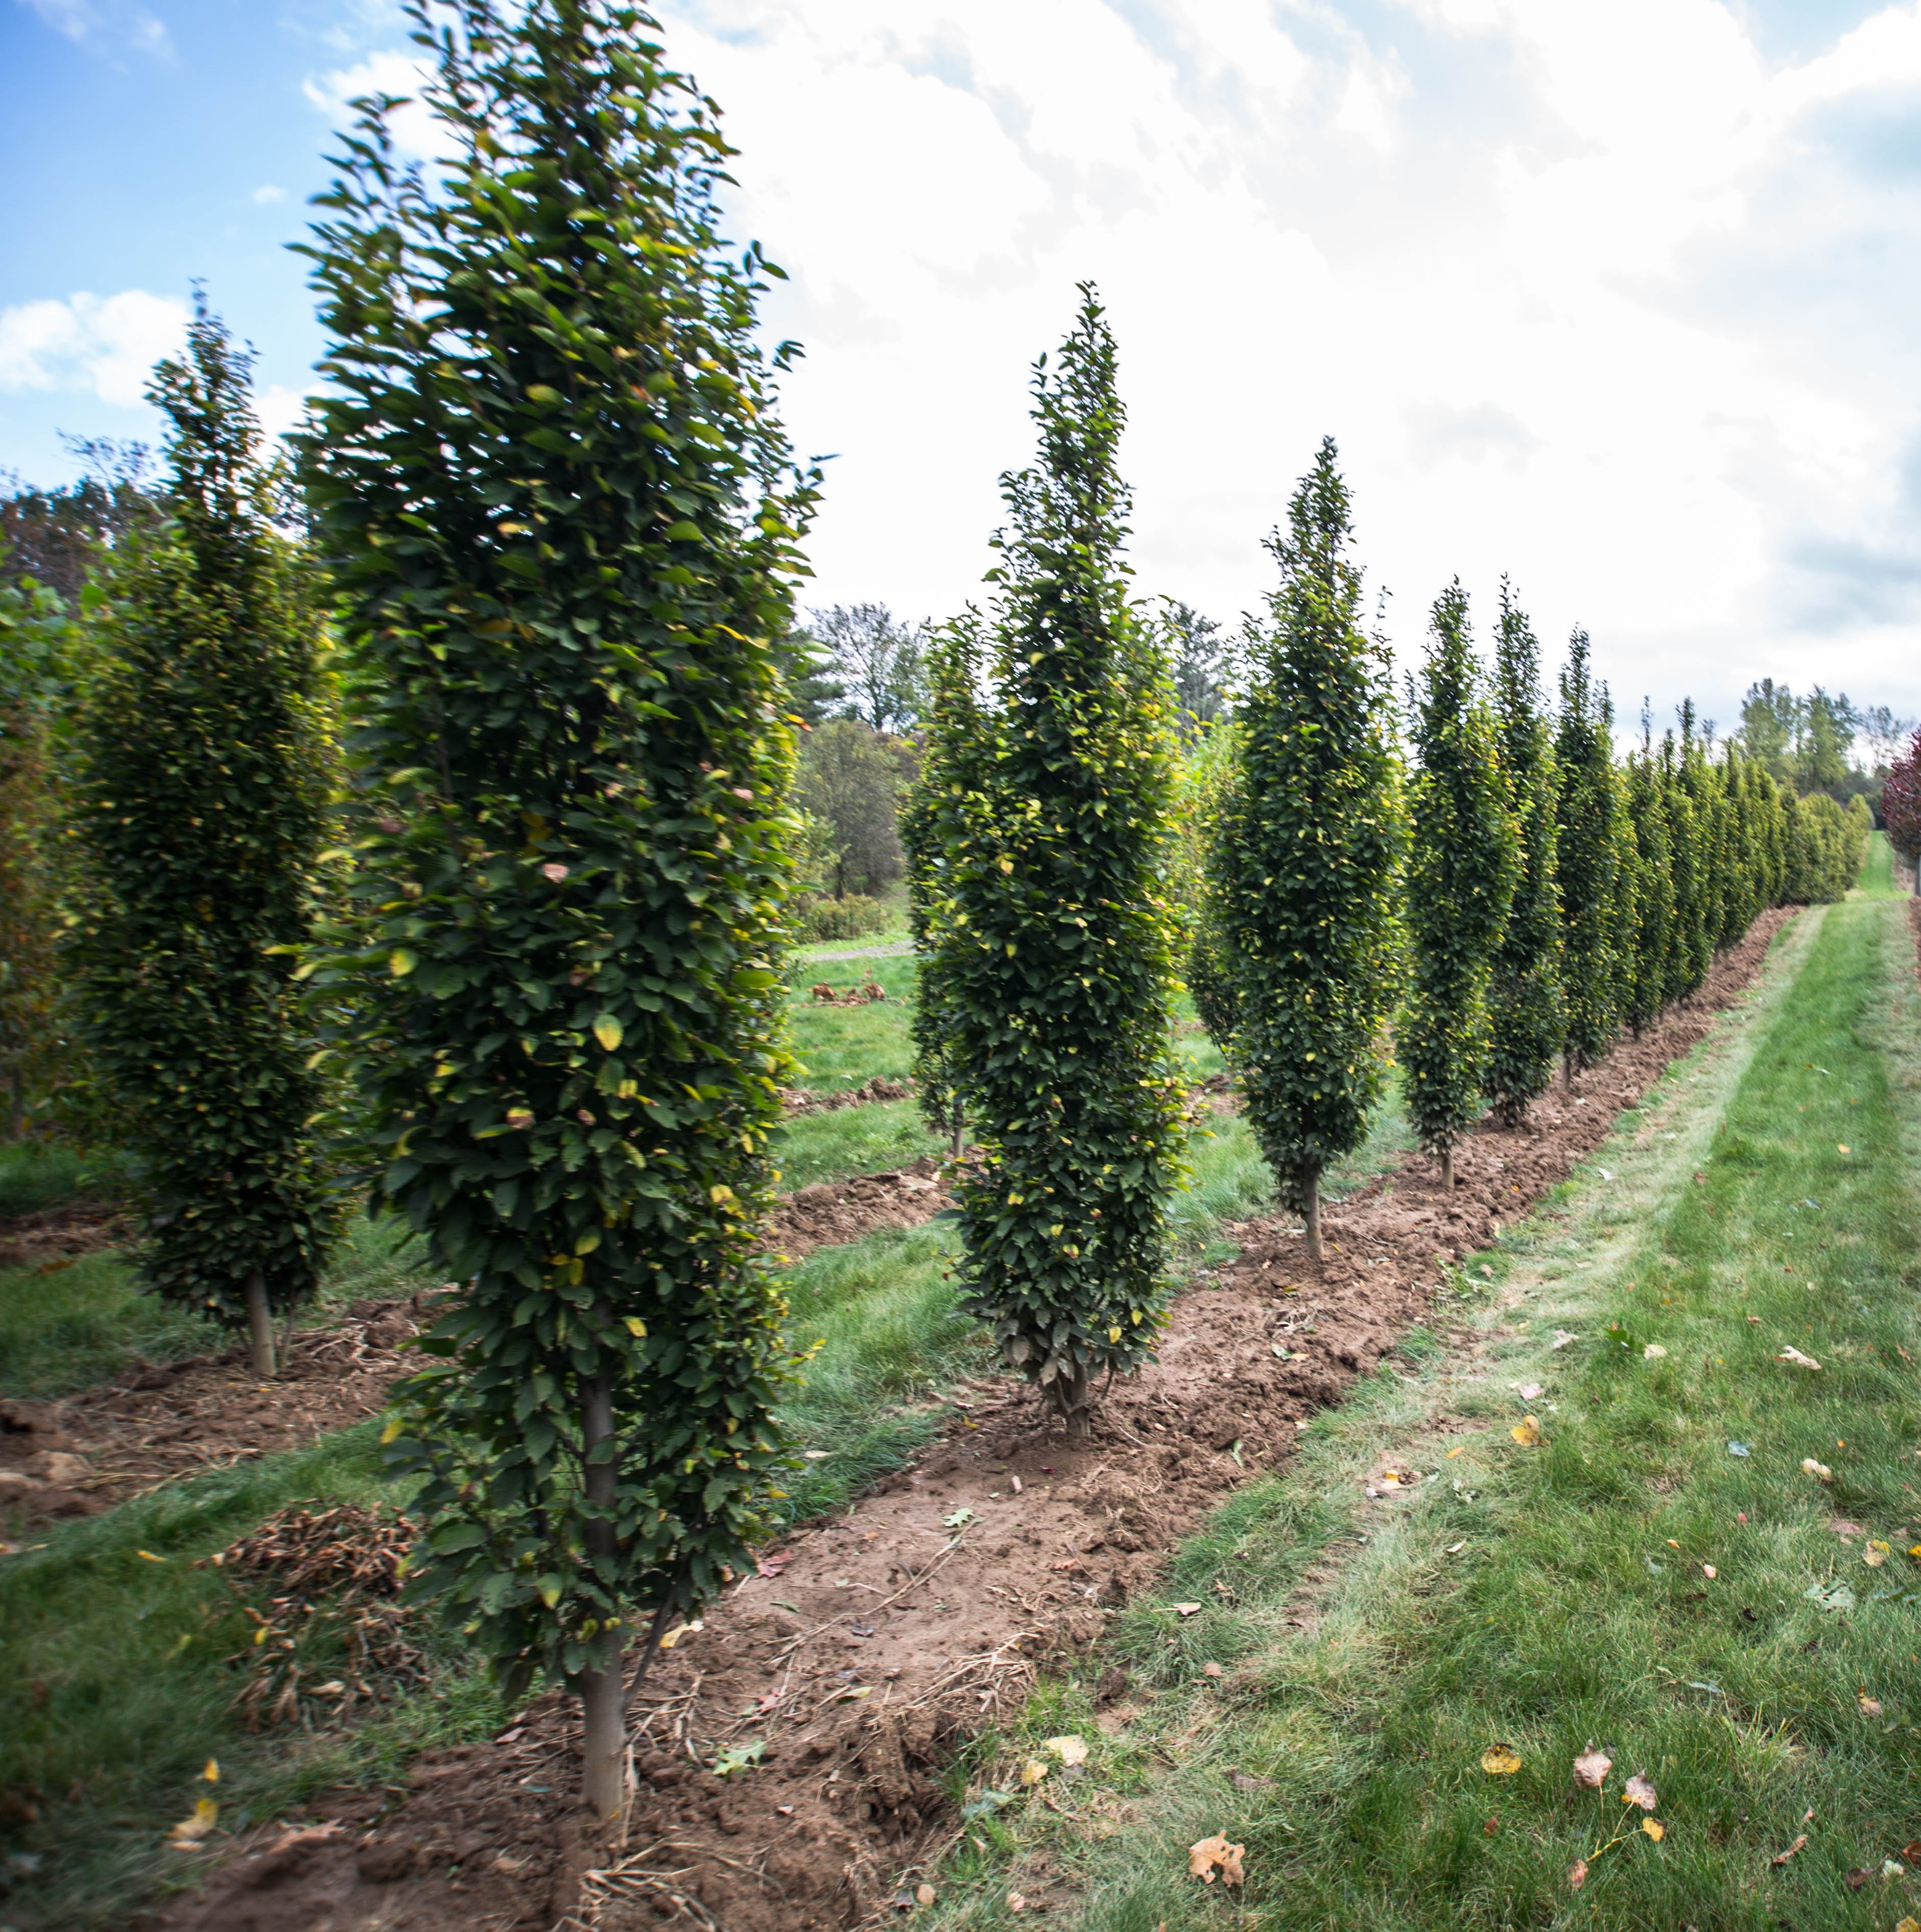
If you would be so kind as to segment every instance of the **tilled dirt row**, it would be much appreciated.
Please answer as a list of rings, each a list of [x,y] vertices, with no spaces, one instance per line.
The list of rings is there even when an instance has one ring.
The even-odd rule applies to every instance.
[[[380,1411],[392,1382],[419,1364],[402,1347],[429,1316],[419,1298],[358,1303],[336,1322],[296,1333],[279,1376],[267,1383],[254,1376],[244,1348],[165,1365],[140,1364],[112,1383],[53,1402],[0,1401],[0,1526],[97,1513],[164,1481],[205,1469],[304,1447]],[[770,1222],[769,1249],[788,1259],[882,1228],[917,1226],[948,1205],[932,1160],[909,1168],[806,1187],[782,1201]],[[102,1221],[91,1212],[74,1223],[68,1240],[84,1244]],[[64,1223],[52,1215],[37,1218],[52,1252]]]
[[[606,1932],[674,1922],[741,1932],[849,1927],[894,1900],[902,1876],[937,1855],[950,1826],[937,1781],[957,1742],[1025,1692],[1037,1666],[1090,1655],[1111,1612],[1152,1580],[1171,1548],[1229,1490],[1286,1460],[1299,1424],[1373,1367],[1426,1310],[1446,1264],[1486,1242],[1605,1138],[1619,1108],[1638,1097],[1754,978],[1784,913],[1765,917],[1694,999],[1536,1106],[1521,1130],[1481,1131],[1457,1152],[1457,1190],[1443,1196],[1435,1162],[1421,1156],[1326,1214],[1329,1258],[1314,1265],[1291,1223],[1261,1220],[1236,1229],[1239,1256],[1179,1298],[1158,1362],[1109,1394],[1091,1442],[1070,1446],[1051,1430],[1025,1389],[992,1381],[959,1392],[962,1414],[943,1441],[845,1514],[793,1535],[659,1659],[638,1701],[634,1801],[622,1831],[603,1833],[578,1811],[578,1727],[563,1699],[542,1696],[493,1744],[434,1754],[417,1765],[405,1798],[343,1791],[315,1807],[329,1830],[271,1841],[224,1867],[202,1900],[165,1922],[173,1932],[388,1932],[572,1924]],[[758,1743],[758,1762],[725,1778],[713,1767]]]

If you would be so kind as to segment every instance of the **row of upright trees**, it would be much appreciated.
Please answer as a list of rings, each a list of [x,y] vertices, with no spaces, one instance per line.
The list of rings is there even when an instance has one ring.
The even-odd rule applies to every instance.
[[[923,1106],[944,1130],[968,1118],[979,1148],[959,1184],[965,1292],[1015,1366],[1081,1432],[1099,1376],[1136,1366],[1165,1317],[1166,1206],[1181,1174],[1177,1100],[1165,1039],[1177,935],[1201,1016],[1239,1078],[1248,1120],[1316,1256],[1322,1174],[1362,1141],[1397,1057],[1412,1121],[1451,1186],[1454,1147],[1487,1107],[1513,1125],[1546,1087],[1691,993],[1763,908],[1787,899],[1838,897],[1859,868],[1867,812],[1795,795],[1736,746],[1712,758],[1684,706],[1680,731],[1616,760],[1611,704],[1577,630],[1550,706],[1529,618],[1503,583],[1491,674],[1478,662],[1459,583],[1436,599],[1403,747],[1385,641],[1365,631],[1348,491],[1327,440],[1269,544],[1281,581],[1241,640],[1249,682],[1234,715],[1199,730],[1183,799],[1169,778],[1176,704],[1165,628],[1128,599],[1113,342],[1090,291],[1055,368],[1036,370],[1037,466],[1003,479],[1008,514],[992,608],[945,628],[934,648],[935,691],[922,782],[907,819],[911,902],[924,960],[917,1039]]]

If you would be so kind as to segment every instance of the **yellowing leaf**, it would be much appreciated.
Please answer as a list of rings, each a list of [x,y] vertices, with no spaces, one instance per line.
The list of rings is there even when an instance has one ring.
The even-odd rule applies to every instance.
[[[1505,1742],[1493,1744],[1483,1753],[1481,1762],[1482,1769],[1490,1775],[1505,1776],[1514,1774],[1522,1768],[1523,1760]]]
[[[1245,1881],[1243,1863],[1245,1845],[1230,1844],[1223,1833],[1196,1842],[1190,1849],[1189,1872],[1210,1885],[1214,1882],[1216,1865],[1220,1867],[1220,1876],[1224,1886],[1239,1886]]]
[[[1510,1432],[1511,1438],[1523,1447],[1539,1446],[1542,1439],[1536,1418],[1530,1415],[1524,1418],[1521,1423],[1513,1426]]]
[[[397,948],[391,953],[388,962],[390,974],[395,977],[405,976],[416,969],[418,963],[417,955],[407,948]]]
[[[166,1562],[167,1558],[142,1549],[137,1549],[135,1554],[140,1558],[154,1563],[161,1563]]]
[[[1650,1816],[1643,1818],[1641,1823],[1641,1831],[1658,1843],[1664,1838],[1665,1827],[1661,1822]]]
[[[1118,1342],[1121,1338],[1123,1330],[1118,1324],[1110,1325],[1108,1333],[1108,1338],[1111,1342]]]
[[[629,1316],[624,1318],[625,1324],[631,1334],[637,1337],[644,1338],[647,1332],[644,1321],[637,1317]]]
[[[169,1844],[178,1846],[190,1846],[199,1843],[215,1828],[220,1810],[218,1802],[209,1797],[197,1800],[191,1816],[176,1823],[169,1835]]]
[[[1031,1758],[1024,1762],[1020,1775],[1022,1786],[1031,1787],[1041,1781],[1048,1775],[1049,1767],[1040,1760]]]
[[[1891,1552],[1891,1546],[1884,1540],[1875,1540],[1869,1542],[1863,1552],[1863,1562],[1868,1566],[1877,1568],[1883,1565]]]
[[[1832,1472],[1830,1468],[1811,1457],[1805,1457],[1802,1464],[1802,1470],[1823,1484],[1832,1483]]]
[[[1079,1735],[1070,1734],[1049,1738],[1045,1741],[1045,1748],[1055,1754],[1066,1766],[1083,1763],[1088,1755],[1088,1744]]]
[[[209,1756],[200,1776],[203,1780],[210,1783],[216,1783],[219,1780],[220,1773],[217,1761],[215,1758]]]
[[[1852,1151],[1848,1145],[1843,1144],[1838,1144],[1838,1151],[1844,1155],[1847,1154]]]
[[[392,1442],[401,1433],[404,1426],[403,1419],[398,1415],[390,1418],[383,1427],[380,1440],[383,1445]]]
[[[613,1015],[602,1014],[595,1022],[593,1029],[595,1036],[605,1051],[611,1053],[619,1047],[624,1035],[621,1022]]]

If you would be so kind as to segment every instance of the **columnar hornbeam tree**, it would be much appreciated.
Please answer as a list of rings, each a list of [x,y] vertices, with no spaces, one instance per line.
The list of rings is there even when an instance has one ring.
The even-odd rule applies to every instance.
[[[1520,869],[1521,838],[1501,766],[1493,716],[1478,692],[1466,595],[1457,580],[1436,600],[1413,732],[1421,765],[1412,789],[1412,852],[1407,902],[1414,971],[1400,1043],[1409,1109],[1421,1144],[1440,1156],[1443,1187],[1454,1188],[1454,1145],[1475,1118],[1487,1068],[1490,1035],[1487,999],[1493,954],[1505,924]]]
[[[1303,1214],[1310,1254],[1322,1256],[1319,1180],[1328,1162],[1361,1145],[1380,1094],[1387,1060],[1385,1028],[1400,986],[1400,949],[1397,887],[1406,836],[1386,650],[1361,629],[1362,572],[1352,559],[1350,499],[1329,437],[1291,501],[1288,527],[1268,542],[1282,573],[1265,622],[1249,626],[1252,684],[1240,716],[1241,770],[1224,794],[1209,883],[1223,970],[1237,990],[1232,1053],[1248,1116],[1287,1204]]]
[[[1565,1036],[1565,1011],[1561,982],[1562,934],[1557,860],[1559,778],[1539,682],[1538,643],[1505,578],[1502,582],[1493,683],[1499,752],[1520,835],[1520,868],[1512,904],[1493,958],[1490,992],[1490,1045],[1485,1090],[1498,1117],[1511,1126],[1524,1119],[1529,1102],[1548,1086]]]
[[[1617,914],[1625,820],[1611,746],[1612,712],[1604,687],[1597,688],[1589,674],[1589,636],[1578,628],[1571,634],[1568,660],[1559,676],[1561,706],[1555,748],[1560,773],[1558,854],[1563,918],[1563,974],[1568,1030],[1563,1071],[1592,1064],[1606,1052],[1616,1032],[1619,931]]]
[[[251,361],[201,304],[182,360],[162,362],[148,394],[168,424],[160,523],[132,530],[105,561],[102,597],[88,622],[66,790],[74,874],[63,961],[117,1136],[142,1156],[146,1235],[138,1268],[144,1286],[248,1338],[256,1373],[275,1372],[274,1328],[314,1291],[331,1233],[330,1192],[311,1122],[323,1101],[323,1078],[310,1064],[315,1042],[296,1001],[294,950],[308,939],[327,880],[322,862],[335,772],[317,587],[310,561],[279,531],[278,470],[263,460],[250,392]]]
[[[1130,499],[1115,464],[1124,415],[1115,387],[1115,346],[1093,291],[1085,289],[1078,320],[1053,365],[1041,358],[1032,385],[1040,450],[1034,467],[1002,478],[1010,528],[998,538],[990,678],[982,677],[983,640],[971,626],[950,627],[937,647],[945,790],[936,810],[916,819],[917,878],[939,880],[940,902],[926,916],[938,984],[954,1036],[950,1063],[979,1149],[957,1184],[965,1306],[992,1328],[1004,1359],[1040,1389],[1072,1434],[1087,1433],[1097,1380],[1148,1360],[1167,1305],[1166,1208],[1181,1172],[1184,1102],[1168,1046],[1176,922],[1162,892],[1172,791],[1172,686],[1160,646],[1128,604],[1123,551]]]
[[[444,146],[423,177],[396,158],[386,100],[365,104],[310,250],[332,344],[321,367],[332,386],[305,445],[309,494],[340,590],[341,622],[355,674],[359,890],[323,984],[344,1015],[339,1045],[367,1118],[373,1203],[405,1214],[456,1288],[388,1431],[392,1463],[420,1479],[416,1583],[490,1653],[510,1695],[542,1676],[582,1700],[586,1801],[605,1816],[622,1802],[624,1646],[715,1594],[761,1528],[756,1498],[784,1460],[772,1409],[785,1362],[779,1287],[758,1256],[782,1071],[778,971],[793,748],[776,661],[814,481],[792,469],[755,328],[764,263],[723,243],[713,194],[729,154],[712,104],[665,63],[653,20],[619,0],[418,0],[411,14],[435,69],[423,91]]]

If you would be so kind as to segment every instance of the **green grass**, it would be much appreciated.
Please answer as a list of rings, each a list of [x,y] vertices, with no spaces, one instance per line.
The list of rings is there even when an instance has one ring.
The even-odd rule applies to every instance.
[[[896,1168],[945,1150],[944,1140],[929,1134],[920,1120],[917,1103],[911,1100],[848,1107],[791,1119],[783,1127],[776,1150],[782,1191],[791,1191],[818,1182]]]
[[[137,1360],[166,1362],[225,1349],[233,1340],[226,1332],[138,1290],[131,1267],[110,1250],[52,1268],[0,1270],[0,1396],[48,1400],[112,1378]],[[340,1305],[368,1298],[398,1296],[429,1285],[418,1243],[391,1217],[373,1223],[357,1213],[349,1219],[331,1259],[318,1303],[304,1322],[326,1322]]]
[[[1902,904],[1878,896],[1871,862],[1859,895],[1790,931],[1760,998],[1630,1117],[1578,1181],[1499,1244],[1464,1346],[1412,1338],[1425,1366],[1413,1384],[1383,1371],[1308,1432],[1296,1468],[1234,1498],[1181,1552],[1166,1594],[1210,1606],[1185,1621],[1151,1604],[1130,1612],[1116,1641],[1157,1699],[1127,1736],[1102,1743],[1076,1826],[1009,1819],[971,1847],[939,1923],[1013,1926],[1004,1900],[1043,1862],[1070,1878],[1088,1932],[1150,1932],[1243,1923],[1267,1928],[1887,1928],[1921,1904],[1921,1876],[1881,1882],[1881,1862],[1915,1837],[1921,1692],[1921,1565],[1901,1552],[1921,1539],[1921,1408],[1910,1358],[1921,1356],[1913,1160],[1921,1149],[1921,1007]],[[1219,1830],[1247,1846],[1247,1893],[1229,1904],[1185,1874],[1184,1846]],[[1668,1835],[1619,1842],[1622,1780],[1645,1769]],[[1361,1485],[1388,1459],[1436,1474],[1403,1502],[1370,1505]],[[1616,1765],[1606,1796],[1573,1791],[1571,1761],[1590,1741],[1611,1745]],[[1544,1447],[1511,1439],[1523,1406],[1508,1384],[1534,1380]],[[1892,1547],[1879,1568],[1829,1526],[1840,1517]],[[1489,1777],[1481,1754],[1499,1741],[1523,1756],[1517,1776]],[[1854,1606],[1823,1610],[1805,1594],[1841,1582]],[[1822,1361],[1817,1375],[1775,1359],[1788,1342]],[[1782,1867],[1768,1862],[1805,1831],[1807,1846]],[[1802,1472],[1806,1456],[1833,1470],[1831,1487]],[[1583,1856],[1592,1868],[1577,1893],[1565,1875]]]
[[[128,1157],[113,1149],[84,1152],[67,1144],[33,1140],[0,1144],[0,1220],[41,1212],[80,1196],[113,1199],[128,1184]]]
[[[803,1067],[797,1082],[806,1090],[829,1093],[860,1085],[876,1076],[893,1080],[905,1079],[911,1072],[913,1060],[911,1028],[918,962],[911,956],[801,964],[795,968],[789,1010],[792,1047]],[[829,983],[841,993],[852,989],[870,974],[887,991],[887,1000],[856,1006],[833,1006],[812,1002],[808,996],[814,983]]]

